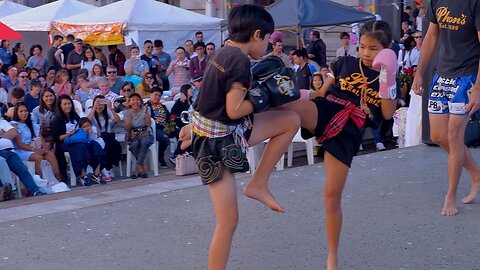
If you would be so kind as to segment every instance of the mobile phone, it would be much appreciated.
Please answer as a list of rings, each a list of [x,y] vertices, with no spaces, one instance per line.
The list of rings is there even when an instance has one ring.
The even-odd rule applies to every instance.
[[[99,103],[105,105],[108,103],[108,100],[104,98],[100,98],[102,99],[99,99]]]

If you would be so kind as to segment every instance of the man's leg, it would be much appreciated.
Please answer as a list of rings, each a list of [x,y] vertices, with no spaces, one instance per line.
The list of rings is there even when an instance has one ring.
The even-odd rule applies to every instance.
[[[12,172],[16,174],[28,190],[30,195],[32,195],[39,190],[27,168],[16,153],[6,150],[0,150],[0,156],[2,156],[6,159],[8,166]]]
[[[0,156],[0,179],[3,184],[10,183],[12,187],[12,190],[16,190],[16,186],[12,178],[12,176],[9,168],[5,158],[2,156]]]

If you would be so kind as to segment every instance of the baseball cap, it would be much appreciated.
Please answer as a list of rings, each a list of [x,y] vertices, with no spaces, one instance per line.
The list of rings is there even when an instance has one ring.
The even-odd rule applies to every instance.
[[[83,40],[79,38],[76,38],[74,41],[75,44],[79,43],[83,43]]]
[[[203,80],[203,75],[199,74],[195,74],[192,78],[191,80],[192,84],[194,82],[198,82]]]

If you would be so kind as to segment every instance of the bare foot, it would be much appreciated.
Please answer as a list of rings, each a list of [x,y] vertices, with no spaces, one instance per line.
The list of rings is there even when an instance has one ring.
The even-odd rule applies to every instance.
[[[268,189],[269,188],[261,188],[250,186],[250,182],[243,190],[243,193],[248,197],[256,200],[262,203],[271,209],[271,210],[282,213],[285,213],[285,209],[279,204],[271,193]]]
[[[472,183],[470,192],[467,196],[462,199],[462,203],[467,204],[473,203],[475,199],[480,188],[480,179],[478,178],[474,179],[472,179]]]
[[[455,200],[449,199],[450,198],[445,198],[444,206],[441,212],[441,215],[446,216],[452,216],[457,215],[459,211],[458,210],[456,206]]]
[[[329,256],[327,259],[327,270],[337,270],[337,258],[331,257]]]

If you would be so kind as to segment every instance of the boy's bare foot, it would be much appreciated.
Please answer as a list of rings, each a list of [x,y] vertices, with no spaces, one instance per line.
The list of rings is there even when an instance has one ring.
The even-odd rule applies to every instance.
[[[262,188],[254,187],[250,185],[251,181],[243,190],[243,193],[248,197],[256,200],[262,203],[271,209],[271,210],[282,213],[285,213],[285,209],[279,204],[271,193],[268,189],[269,188]]]
[[[327,261],[327,270],[337,270],[337,259],[336,257],[332,257],[328,256]]]
[[[441,215],[446,216],[453,216],[458,214],[458,207],[457,209],[455,199],[450,199],[446,197],[445,199],[444,206],[441,212]]]
[[[462,201],[464,204],[468,204],[473,203],[475,199],[480,188],[480,178],[472,178],[472,183],[470,193],[462,199]]]

